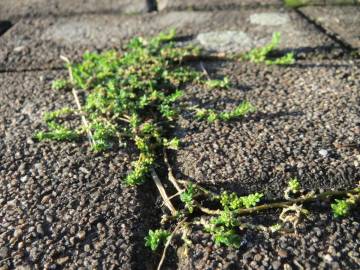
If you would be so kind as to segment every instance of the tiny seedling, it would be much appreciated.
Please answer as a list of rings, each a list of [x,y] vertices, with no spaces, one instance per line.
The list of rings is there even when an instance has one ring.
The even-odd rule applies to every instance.
[[[270,54],[274,52],[280,44],[281,34],[278,32],[273,33],[273,34],[271,42],[263,47],[259,48],[256,48],[252,50],[245,55],[245,59],[250,61],[254,63],[264,63],[267,65],[289,65],[295,63],[294,54],[290,52],[283,56],[274,59],[270,58]]]
[[[145,246],[150,248],[152,251],[156,251],[160,245],[162,243],[166,242],[166,241],[171,234],[171,233],[165,230],[159,229],[158,229],[154,231],[153,230],[149,230],[149,232],[147,236],[145,238]]]
[[[217,80],[211,79],[207,81],[206,82],[206,86],[210,89],[228,89],[230,86],[230,81],[228,77],[225,77],[221,80]]]
[[[348,215],[350,211],[350,204],[345,200],[343,200],[335,199],[335,203],[332,203],[331,206],[333,213],[335,217],[342,217]]]
[[[70,83],[67,80],[61,79],[57,80],[54,80],[52,83],[51,89],[52,88],[54,90],[62,90],[66,89],[70,87]]]

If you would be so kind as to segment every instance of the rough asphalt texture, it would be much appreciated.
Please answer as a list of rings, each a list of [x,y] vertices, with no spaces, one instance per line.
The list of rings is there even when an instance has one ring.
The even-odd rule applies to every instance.
[[[188,113],[183,113],[174,132],[183,141],[182,149],[170,157],[178,177],[187,177],[214,190],[227,189],[244,193],[264,191],[268,198],[280,198],[289,178],[296,175],[305,188],[318,190],[353,187],[360,179],[359,167],[360,161],[360,98],[359,91],[360,63],[356,54],[348,49],[358,49],[358,28],[360,16],[356,14],[357,7],[305,7],[299,11],[280,8],[281,1],[190,1],[157,1],[159,12],[144,14],[152,1],[103,1],[100,6],[97,1],[51,1],[33,0],[24,5],[22,1],[5,0],[0,3],[0,31],[4,31],[10,22],[14,25],[0,36],[0,163],[0,269],[155,269],[160,256],[145,249],[143,239],[148,230],[158,227],[161,215],[157,192],[150,182],[136,189],[123,188],[120,183],[135,156],[132,150],[119,149],[97,156],[87,150],[87,142],[65,143],[38,143],[31,140],[32,134],[42,126],[41,113],[66,105],[73,106],[72,94],[50,91],[51,80],[66,74],[58,57],[63,54],[77,60],[85,50],[101,50],[114,47],[119,48],[135,35],[149,36],[173,27],[178,29],[181,40],[199,45],[208,50],[241,52],[268,43],[274,31],[282,31],[282,50],[295,50],[298,59],[297,64],[289,67],[270,67],[248,63],[203,62],[212,79],[228,75],[234,84],[227,90],[207,90],[195,85],[186,86],[186,102],[220,110],[230,109],[243,100],[250,100],[259,109],[255,114],[238,121],[208,124],[193,121]],[[263,234],[252,231],[243,231],[243,246],[237,250],[215,246],[208,235],[195,227],[190,237],[194,244],[187,258],[180,251],[168,255],[165,265],[167,269],[333,269],[358,269],[360,265],[360,216],[358,210],[349,218],[335,219],[329,213],[329,205],[325,204],[311,204],[312,215],[298,227],[298,234]],[[254,217],[246,217],[245,221],[276,223],[279,212],[274,211]],[[326,14],[333,14],[338,20],[328,21]],[[193,63],[194,67],[200,68],[199,63]]]

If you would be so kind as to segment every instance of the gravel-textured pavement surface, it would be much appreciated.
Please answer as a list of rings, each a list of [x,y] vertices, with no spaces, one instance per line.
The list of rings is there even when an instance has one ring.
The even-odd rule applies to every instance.
[[[360,126],[359,61],[334,61],[312,62],[300,62],[291,67],[266,67],[245,63],[227,64],[203,63],[211,77],[217,78],[227,74],[236,84],[228,90],[217,90],[205,91],[195,86],[188,87],[187,102],[191,105],[199,104],[207,108],[222,110],[229,110],[244,100],[248,100],[258,108],[257,113],[241,120],[227,123],[221,122],[210,124],[191,120],[188,114],[184,113],[176,133],[181,139],[183,146],[173,158],[178,177],[191,179],[217,191],[222,188],[244,194],[262,191],[268,199],[282,198],[289,178],[297,177],[304,188],[310,190],[324,190],[340,188],[350,188],[356,185],[360,179],[359,166]],[[248,231],[243,232],[244,246],[239,250],[234,250],[215,247],[208,234],[195,230],[192,235],[192,241],[196,243],[188,258],[183,259],[182,269],[358,269],[360,261],[360,217],[358,211],[353,217],[342,220],[336,220],[329,214],[330,209],[317,204],[310,207],[313,213],[300,229],[298,235],[290,233],[269,235]],[[259,223],[267,223],[270,219],[276,224],[276,217],[280,214],[272,212],[255,219]]]
[[[60,55],[66,55],[71,59],[78,60],[85,50],[96,50],[116,48],[120,49],[128,40],[137,35],[150,36],[173,28],[177,30],[179,36],[187,37],[188,41],[192,42],[208,50],[244,52],[256,47],[263,46],[271,40],[273,32],[278,31],[282,32],[282,41],[279,48],[296,51],[298,58],[328,58],[343,53],[343,49],[334,41],[309,23],[296,12],[291,10],[270,8],[259,8],[254,10],[250,9],[243,9],[223,11],[175,11],[155,13],[143,15],[89,14],[64,17],[51,16],[44,18],[24,18],[19,21],[3,35],[0,41],[0,70],[21,70],[54,68],[63,67],[63,62],[59,59]]]
[[[359,181],[360,152],[360,62],[355,53],[358,31],[353,25],[359,16],[346,20],[345,14],[352,7],[308,8],[299,11],[277,7],[281,4],[278,0],[262,1],[261,7],[256,8],[257,1],[209,1],[157,1],[158,12],[143,14],[156,1],[104,1],[101,5],[96,1],[76,1],[70,9],[69,2],[34,0],[28,2],[4,0],[0,5],[0,37],[0,269],[155,269],[160,256],[147,250],[143,240],[148,230],[158,227],[162,211],[156,189],[151,182],[137,188],[124,188],[120,182],[135,157],[133,149],[115,149],[107,153],[95,155],[88,150],[86,141],[70,143],[36,142],[31,137],[42,125],[42,113],[74,103],[70,93],[51,91],[51,80],[66,74],[58,57],[62,54],[77,60],[85,50],[119,49],[134,35],[150,36],[173,27],[177,28],[182,41],[190,41],[209,50],[242,52],[266,44],[275,30],[282,33],[281,49],[296,51],[297,64],[287,67],[257,65],[246,62],[202,62],[212,79],[228,75],[233,83],[229,90],[207,90],[197,85],[186,86],[186,103],[220,110],[230,109],[243,100],[251,101],[257,108],[257,113],[237,121],[209,124],[193,121],[188,113],[183,113],[174,131],[182,140],[182,149],[172,154],[170,161],[179,177],[186,177],[214,190],[228,189],[243,194],[263,191],[267,198],[280,198],[289,178],[297,176],[304,188],[318,190],[354,187]],[[248,230],[242,231],[243,243],[238,250],[215,246],[209,235],[195,227],[190,236],[193,243],[187,258],[171,247],[163,269],[360,269],[360,216],[357,208],[350,217],[340,219],[332,218],[328,202],[310,204],[311,214],[298,228],[298,234],[290,233],[266,234]],[[278,211],[270,211],[257,216],[243,218],[249,222],[271,224],[277,222]],[[330,23],[320,18],[331,9],[340,19]],[[199,63],[193,63],[194,67],[201,69]]]
[[[138,189],[122,188],[120,182],[130,165],[131,155],[121,150],[97,156],[91,153],[85,145],[73,143],[36,143],[31,139],[35,131],[41,127],[41,115],[45,110],[54,109],[65,105],[72,106],[71,95],[57,93],[50,90],[50,80],[60,73],[47,71],[23,73],[0,74],[0,191],[0,269],[10,269],[22,266],[37,269],[56,269],[60,268],[73,269],[133,269],[140,263],[138,256],[143,257],[146,252],[143,248],[143,239],[150,225],[155,222],[153,216],[157,213],[153,209],[155,190],[148,186]]]

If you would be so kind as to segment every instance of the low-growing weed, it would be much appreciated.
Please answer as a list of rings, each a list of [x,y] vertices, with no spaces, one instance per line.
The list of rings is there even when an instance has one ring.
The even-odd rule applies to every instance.
[[[254,63],[264,63],[268,65],[289,65],[295,63],[294,54],[290,52],[283,56],[274,59],[269,57],[270,54],[274,52],[275,48],[276,50],[280,43],[281,36],[280,32],[275,32],[270,43],[260,48],[256,48],[252,50],[245,55],[245,59],[250,61]]]
[[[339,198],[331,206],[334,216],[339,217],[347,215],[360,199],[360,188],[343,191],[326,191],[321,193],[309,192],[300,189],[300,182],[295,178],[290,180],[282,201],[265,201],[263,193],[258,192],[244,196],[226,192],[218,194],[204,188],[188,180],[177,180],[173,174],[167,155],[168,149],[179,149],[181,142],[179,138],[169,136],[173,125],[182,110],[186,110],[198,120],[210,122],[234,120],[255,112],[255,108],[249,101],[244,101],[230,111],[218,111],[204,108],[180,106],[184,94],[182,90],[187,83],[194,83],[209,89],[228,89],[231,83],[227,76],[219,80],[212,80],[204,69],[206,75],[184,64],[187,58],[194,59],[200,55],[200,49],[191,47],[177,47],[173,40],[175,31],[160,34],[149,40],[134,38],[128,45],[124,53],[109,51],[101,53],[85,53],[82,62],[73,64],[65,57],[70,78],[53,81],[52,86],[53,90],[71,89],[77,109],[67,107],[44,114],[45,131],[40,131],[35,134],[37,141],[46,140],[67,141],[88,138],[91,149],[97,153],[130,143],[137,148],[138,158],[132,162],[132,170],[123,178],[125,185],[138,185],[151,178],[156,185],[165,205],[171,214],[163,216],[162,227],[172,227],[173,223],[178,222],[173,231],[161,229],[151,230],[145,238],[145,245],[155,252],[162,243],[166,245],[159,265],[160,269],[167,248],[175,234],[182,234],[181,238],[188,247],[192,244],[188,236],[191,231],[191,225],[200,225],[211,234],[216,244],[239,248],[242,242],[241,234],[243,229],[253,229],[261,231],[274,232],[281,230],[285,223],[291,223],[295,230],[302,216],[309,212],[302,205],[318,200],[326,200],[332,197]],[[292,53],[279,58],[272,59],[268,56],[276,49],[280,41],[280,34],[275,32],[271,43],[262,48],[255,49],[248,53],[246,58],[255,63],[278,64],[291,64],[295,61]],[[281,209],[280,222],[270,226],[248,224],[242,221],[241,216],[277,208]],[[164,179],[178,192],[169,197],[159,177],[156,172],[162,163],[167,165],[168,177]],[[81,104],[77,94],[81,91],[85,98],[84,104]],[[74,123],[81,123],[73,129]]]

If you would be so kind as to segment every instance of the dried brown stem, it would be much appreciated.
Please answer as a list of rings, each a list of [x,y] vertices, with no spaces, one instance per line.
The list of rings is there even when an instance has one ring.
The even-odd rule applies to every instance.
[[[75,102],[78,109],[81,114],[80,113],[81,120],[86,129],[87,135],[91,146],[95,146],[95,141],[94,141],[92,133],[90,129],[90,126],[83,113],[81,104],[78,97],[77,93],[74,87],[72,87],[72,93],[74,97]],[[60,56],[60,57],[63,61],[67,63],[68,67],[68,70],[71,84],[74,85],[74,80],[73,76],[72,71],[70,60],[66,57],[64,56]]]
[[[155,170],[152,167],[151,171],[151,175],[153,180],[156,185],[163,200],[165,205],[170,211],[173,216],[174,216],[178,213],[177,212],[175,208],[172,204],[169,198],[166,193],[165,189],[160,180]]]
[[[178,192],[179,193],[183,192],[183,191],[180,187],[178,183],[176,178],[174,176],[172,172],[171,166],[170,166],[166,150],[164,149],[163,153],[164,157],[164,161],[168,168],[168,176],[169,180],[173,185]]]
[[[185,219],[180,222],[179,222],[171,234],[168,238],[166,243],[165,243],[161,259],[160,260],[158,265],[157,270],[160,270],[165,258],[166,252],[168,248],[170,245],[172,239],[178,229],[183,225],[186,220],[187,219]]]

